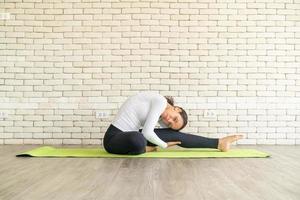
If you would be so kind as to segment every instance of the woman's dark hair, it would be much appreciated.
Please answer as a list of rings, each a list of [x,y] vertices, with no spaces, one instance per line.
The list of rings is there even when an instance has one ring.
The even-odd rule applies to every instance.
[[[175,131],[179,131],[184,128],[187,124],[188,117],[187,114],[184,109],[178,106],[173,105],[175,104],[174,98],[171,96],[164,96],[169,104],[180,109],[182,111],[178,113],[181,115],[181,116],[183,120],[183,126],[179,129]]]

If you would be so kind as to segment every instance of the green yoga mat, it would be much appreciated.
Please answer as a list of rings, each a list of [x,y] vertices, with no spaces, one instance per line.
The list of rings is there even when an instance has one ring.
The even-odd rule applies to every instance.
[[[158,151],[154,152],[148,152],[143,154],[137,155],[121,155],[108,153],[102,148],[57,148],[48,146],[44,146],[16,155],[18,158],[23,156],[28,157],[84,157],[115,158],[211,158],[209,157],[218,158],[225,158],[242,157],[251,157],[262,158],[271,156],[267,153],[263,152],[253,149],[232,149],[226,152],[222,152],[217,149],[198,148],[194,148],[168,149],[162,149],[158,148]]]

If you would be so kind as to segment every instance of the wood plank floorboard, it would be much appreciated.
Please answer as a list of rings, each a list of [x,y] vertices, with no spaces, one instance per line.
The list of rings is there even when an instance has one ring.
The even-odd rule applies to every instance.
[[[0,200],[105,200],[191,200],[289,200],[300,200],[300,146],[273,146],[263,145],[249,146],[239,145],[232,148],[252,148],[270,153],[272,158],[215,158],[193,159],[153,159],[137,158],[133,159],[119,158],[25,158],[15,157],[16,154],[35,148],[41,145],[0,145]],[[87,148],[94,148],[97,146],[80,146]],[[79,147],[73,145],[64,147]]]

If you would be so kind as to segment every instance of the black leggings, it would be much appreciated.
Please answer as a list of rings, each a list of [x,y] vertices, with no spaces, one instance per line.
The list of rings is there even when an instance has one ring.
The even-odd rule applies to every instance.
[[[106,151],[110,153],[117,154],[126,154],[135,155],[145,153],[145,146],[158,146],[148,141],[147,141],[141,133],[142,129],[139,129],[139,131],[134,131],[124,132],[111,124],[108,128],[104,136],[103,145]],[[182,143],[177,145],[186,148],[218,148],[218,138],[209,138],[196,135],[179,132],[174,130],[170,128],[159,128],[154,130],[158,137],[165,142],[178,141]]]

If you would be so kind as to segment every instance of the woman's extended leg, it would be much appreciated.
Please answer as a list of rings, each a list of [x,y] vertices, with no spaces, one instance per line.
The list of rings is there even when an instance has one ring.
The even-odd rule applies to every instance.
[[[179,141],[182,143],[178,145],[185,148],[215,148],[220,150],[221,151],[228,151],[230,148],[230,144],[238,140],[243,138],[243,135],[234,135],[228,136],[221,138],[211,138],[190,134],[177,131],[176,131],[170,128],[164,128],[160,129],[154,129],[154,131],[158,136],[160,138],[164,141],[166,142],[175,141]],[[151,143],[147,140],[147,146],[155,146],[157,145]],[[138,130],[141,132],[142,129]]]
[[[219,140],[218,138],[209,138],[201,136],[176,131],[170,128],[162,128],[158,129],[154,129],[154,131],[160,139],[161,139],[166,142],[177,141],[181,141],[181,144],[177,145],[186,148],[218,148],[218,144]],[[156,145],[147,141],[147,146],[156,146]],[[138,130],[141,131],[142,129]]]

